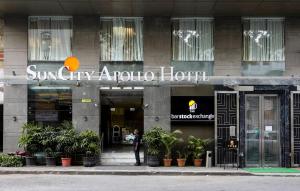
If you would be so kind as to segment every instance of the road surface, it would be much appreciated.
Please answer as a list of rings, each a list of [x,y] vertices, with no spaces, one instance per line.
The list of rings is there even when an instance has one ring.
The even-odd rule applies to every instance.
[[[203,190],[208,191],[300,191],[300,177],[274,177],[242,176],[125,176],[103,175],[0,175],[0,191],[82,191],[199,191]]]

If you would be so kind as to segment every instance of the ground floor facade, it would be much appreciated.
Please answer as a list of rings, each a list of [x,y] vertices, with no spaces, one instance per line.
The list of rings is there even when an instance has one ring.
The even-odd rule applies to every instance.
[[[264,85],[238,86],[232,87],[220,85],[176,86],[145,87],[129,86],[101,86],[90,83],[81,83],[72,86],[60,85],[13,85],[5,86],[2,135],[3,141],[3,152],[14,152],[20,149],[17,145],[22,125],[27,122],[35,122],[46,125],[54,125],[66,120],[72,121],[75,127],[79,130],[91,129],[103,136],[103,150],[127,152],[131,147],[131,137],[134,129],[138,129],[142,133],[158,125],[169,132],[180,128],[186,139],[190,134],[205,139],[214,139],[213,151],[213,163],[217,165],[242,163],[246,166],[266,167],[273,166],[291,167],[299,165],[300,161],[300,92],[297,91],[297,87],[292,85]],[[234,152],[228,148],[228,141],[236,141],[237,148]]]

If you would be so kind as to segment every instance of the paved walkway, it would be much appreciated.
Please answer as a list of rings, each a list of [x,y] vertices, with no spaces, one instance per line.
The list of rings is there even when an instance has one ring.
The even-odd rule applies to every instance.
[[[134,166],[105,166],[87,167],[79,166],[63,167],[59,166],[55,167],[37,166],[32,167],[0,167],[0,174],[56,174],[79,175],[172,175],[197,175],[206,176],[210,175],[215,176],[285,176],[300,177],[300,173],[254,173],[248,172],[242,169],[231,168],[225,168],[227,169],[216,167],[211,168],[197,167],[162,167]]]
[[[79,166],[63,167],[59,166],[53,167],[40,166],[28,167],[0,167],[0,174],[50,174],[83,175],[171,175],[187,175],[194,176],[192,175],[209,176],[207,175],[216,176],[281,176],[300,177],[300,173],[254,173],[246,171],[242,169],[238,169],[230,167],[226,168],[226,169],[218,167],[209,168],[188,166],[186,167],[175,167],[177,166],[169,167],[160,167],[138,166],[105,166],[87,167]]]
[[[225,168],[227,169],[222,168],[186,167],[159,167],[137,166],[107,166],[85,167],[79,166],[63,167],[59,166],[55,167],[37,166],[33,167],[0,167],[0,174],[60,174],[96,175],[205,175],[213,175],[236,176],[250,175],[252,174],[241,169],[231,168]]]

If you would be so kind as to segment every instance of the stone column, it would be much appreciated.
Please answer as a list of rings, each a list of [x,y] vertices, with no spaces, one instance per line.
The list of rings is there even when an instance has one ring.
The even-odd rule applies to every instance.
[[[73,55],[79,59],[81,65],[79,71],[99,71],[99,46],[98,33],[99,17],[95,16],[75,16],[73,19],[74,25],[73,30],[74,34],[73,43]],[[81,83],[79,87],[72,87],[72,117],[74,126],[78,129],[81,130],[91,129],[99,133],[100,114],[99,93],[99,88],[95,85],[91,83]],[[91,102],[85,103],[82,102],[82,99],[91,99]]]
[[[224,76],[228,75],[233,76],[241,76],[242,47],[242,25],[240,17],[215,17],[214,43],[215,51],[214,56],[215,54],[214,75],[217,76]]]
[[[151,70],[155,71],[161,66],[170,66],[171,52],[171,23],[169,17],[145,17],[144,20],[144,70]],[[151,128],[155,126],[159,126],[168,131],[171,129],[170,124],[170,87],[145,87],[144,92],[144,105],[149,105],[144,110],[144,130],[146,131]]]
[[[286,24],[285,29],[285,52],[286,62],[285,66],[286,70],[284,74],[285,76],[296,75],[294,76],[299,76],[300,69],[299,64],[300,56],[299,51],[300,53],[300,18],[298,17],[287,17],[285,21]]]
[[[4,61],[4,76],[12,76],[14,72],[15,76],[22,75],[26,75],[27,59],[27,20],[27,16],[5,16],[4,37],[4,52],[5,56]],[[4,85],[4,111],[3,148],[3,152],[14,152],[19,149],[17,145],[21,130],[22,125],[27,122],[27,85]]]

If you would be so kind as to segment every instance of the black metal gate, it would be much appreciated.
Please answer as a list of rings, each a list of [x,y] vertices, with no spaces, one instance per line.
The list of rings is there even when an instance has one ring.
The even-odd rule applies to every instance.
[[[291,93],[291,118],[292,116],[291,123],[291,141],[292,149],[291,147],[292,156],[291,160],[292,164],[292,166],[299,166],[300,164],[300,93],[299,91],[295,91]]]
[[[225,144],[230,139],[239,140],[239,111],[238,113],[239,105],[238,92],[234,91],[215,91],[215,114],[216,118],[215,125],[215,164],[233,164],[237,162],[237,152],[233,153],[231,152],[227,152]],[[234,134],[234,136],[231,135]]]

